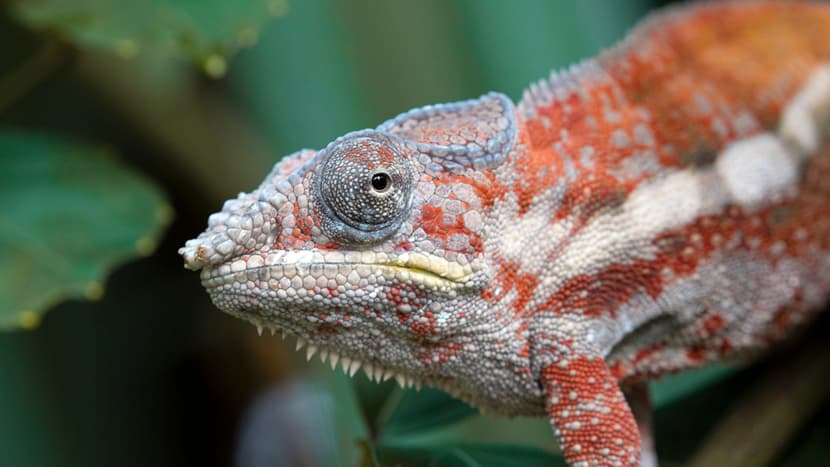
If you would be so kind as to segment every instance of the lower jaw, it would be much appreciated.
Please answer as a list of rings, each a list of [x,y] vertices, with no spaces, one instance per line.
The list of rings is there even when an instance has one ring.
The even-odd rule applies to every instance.
[[[264,318],[257,315],[236,311],[229,314],[249,322],[256,327],[260,336],[267,331],[273,336],[279,334],[283,340],[292,336],[296,341],[295,351],[304,353],[308,362],[315,357],[335,371],[339,366],[345,375],[353,377],[362,370],[370,381],[379,383],[394,379],[401,388],[419,390],[424,386],[438,388],[476,408],[483,414],[540,416],[544,414],[544,406],[530,403],[522,403],[517,406],[505,406],[497,396],[489,395],[484,392],[476,392],[474,384],[461,385],[454,379],[438,376],[416,376],[386,367],[380,363],[348,355],[343,352],[334,350],[328,345],[318,343],[313,344],[300,335],[306,334],[301,326],[293,326],[288,323],[282,323],[278,326],[268,322]]]
[[[328,364],[333,371],[339,366],[346,376],[354,377],[361,369],[371,381],[378,383],[393,379],[403,388],[412,388],[420,390],[425,383],[419,378],[407,375],[403,373],[383,366],[378,363],[365,361],[348,356],[325,345],[310,343],[298,333],[286,328],[271,325],[253,315],[247,315],[238,312],[229,314],[248,321],[255,326],[260,337],[266,329],[273,336],[279,334],[283,340],[290,336],[295,337],[296,341],[295,350],[299,352],[304,351],[308,362],[317,355],[323,364]]]

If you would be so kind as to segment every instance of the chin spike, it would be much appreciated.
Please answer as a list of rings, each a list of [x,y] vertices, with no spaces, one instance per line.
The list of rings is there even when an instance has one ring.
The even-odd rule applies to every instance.
[[[332,352],[330,356],[330,365],[332,370],[335,370],[340,357],[337,353]]]
[[[306,356],[308,361],[312,360],[311,359],[317,351],[317,346],[313,345],[309,345],[307,348]]]
[[[365,363],[362,368],[367,377],[370,381],[374,381],[374,367],[369,363]]]
[[[353,360],[349,369],[349,376],[352,377],[355,375],[360,368],[361,367],[361,363],[357,360]]]
[[[405,388],[406,386],[406,378],[401,374],[399,373],[394,375],[394,378],[401,388]]]

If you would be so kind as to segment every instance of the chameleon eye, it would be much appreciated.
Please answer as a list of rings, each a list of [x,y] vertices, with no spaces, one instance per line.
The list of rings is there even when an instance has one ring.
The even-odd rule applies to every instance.
[[[380,137],[356,136],[338,141],[326,149],[327,155],[317,174],[316,183],[323,228],[335,239],[353,242],[370,242],[382,239],[394,232],[400,225],[407,212],[410,203],[413,179],[408,163],[391,143]]]
[[[388,173],[383,172],[379,172],[372,175],[371,182],[372,187],[375,191],[379,193],[383,193],[387,192],[392,184],[391,178]]]

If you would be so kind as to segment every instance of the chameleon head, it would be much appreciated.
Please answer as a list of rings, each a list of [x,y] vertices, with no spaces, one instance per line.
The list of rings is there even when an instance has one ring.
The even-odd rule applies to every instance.
[[[486,320],[492,319],[477,302],[492,273],[484,258],[488,237],[487,221],[496,195],[491,169],[499,165],[513,147],[516,132],[512,104],[504,95],[491,94],[475,100],[416,109],[388,121],[376,129],[345,134],[320,151],[304,150],[283,159],[256,190],[226,202],[221,212],[211,215],[207,230],[180,250],[187,268],[197,270],[214,303],[223,310],[260,326],[289,332],[342,362],[345,369],[353,373],[360,364],[374,378],[395,376],[406,381],[425,382],[445,387],[461,387],[466,358],[482,358],[476,348],[486,337],[477,333],[493,332]]]

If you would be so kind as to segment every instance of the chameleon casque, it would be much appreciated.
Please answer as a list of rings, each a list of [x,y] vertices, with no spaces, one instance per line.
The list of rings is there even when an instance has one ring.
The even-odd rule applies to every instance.
[[[284,158],[252,193],[242,193],[209,218],[207,230],[180,250],[187,268],[201,271],[201,280],[217,307],[258,326],[286,331],[353,375],[361,366],[372,379],[436,386],[481,409],[506,415],[549,416],[567,461],[574,466],[655,464],[649,436],[645,381],[713,361],[748,356],[769,346],[812,315],[830,296],[830,4],[815,2],[729,2],[681,6],[650,17],[615,48],[530,86],[517,106],[502,94],[491,93],[474,100],[417,108],[370,129],[348,133],[321,150],[303,150]]]

